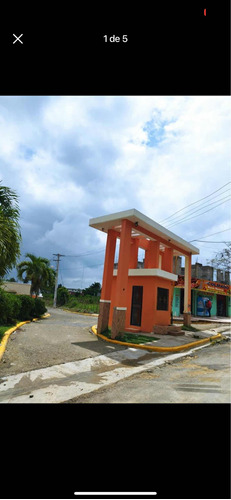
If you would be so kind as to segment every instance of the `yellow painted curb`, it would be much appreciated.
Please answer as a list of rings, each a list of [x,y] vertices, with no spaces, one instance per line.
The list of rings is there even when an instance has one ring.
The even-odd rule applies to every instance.
[[[51,316],[50,313],[46,313],[48,314],[45,314],[38,318],[33,318],[32,321],[33,322],[37,321],[41,319],[45,319]]]
[[[2,339],[0,346],[0,362],[1,360],[3,355],[6,348],[7,343],[9,338],[11,334],[23,325],[27,323],[30,323],[29,319],[28,321],[21,322],[16,325],[5,332],[5,333]]]
[[[217,339],[222,337],[221,333],[201,340],[178,346],[168,347],[157,347],[148,345],[140,344],[136,344],[119,341],[113,340],[114,339],[109,339],[101,334],[97,334],[97,326],[95,325],[91,327],[92,332],[100,338],[108,342],[121,345],[128,347],[130,347],[157,352],[177,352],[186,349],[190,349],[191,347],[195,347]]]
[[[25,324],[30,323],[32,322],[28,319],[27,321],[21,322],[16,325],[5,332],[1,342],[0,345],[0,362],[1,360],[3,355],[5,351],[8,340],[11,334]],[[41,319],[45,319],[51,315],[49,313],[44,315],[39,318],[33,318],[32,321],[33,322],[38,320]]]

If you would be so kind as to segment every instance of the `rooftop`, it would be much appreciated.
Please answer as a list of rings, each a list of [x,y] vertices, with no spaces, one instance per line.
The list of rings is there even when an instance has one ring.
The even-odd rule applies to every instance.
[[[109,229],[113,229],[119,233],[121,232],[122,220],[126,219],[130,221],[134,224],[132,231],[132,238],[143,238],[156,241],[158,238],[165,247],[172,246],[176,246],[178,248],[174,250],[174,255],[184,255],[184,252],[189,252],[192,254],[199,254],[199,249],[186,241],[135,209],[131,209],[124,211],[115,213],[95,218],[90,219],[89,226],[93,227],[103,232],[107,233]],[[167,244],[171,242],[171,245]]]
[[[29,284],[15,282],[11,282],[7,281],[8,282],[2,282],[1,287],[7,292],[13,293],[19,295],[30,295],[30,289],[31,285]]]

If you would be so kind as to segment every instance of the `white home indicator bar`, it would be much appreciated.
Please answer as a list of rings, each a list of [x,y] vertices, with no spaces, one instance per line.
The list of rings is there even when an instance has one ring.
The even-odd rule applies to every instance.
[[[85,492],[74,492],[75,495],[80,496],[150,496],[157,495],[157,492],[133,492],[117,492],[113,491],[107,492],[92,492],[94,491],[89,492],[83,491]]]

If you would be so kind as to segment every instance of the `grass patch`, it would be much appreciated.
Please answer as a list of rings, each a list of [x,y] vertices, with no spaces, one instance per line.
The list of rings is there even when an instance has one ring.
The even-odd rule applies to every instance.
[[[142,344],[153,341],[154,340],[160,340],[154,337],[151,337],[140,334],[141,335],[127,332],[124,332],[117,336],[115,340],[118,340],[126,343],[141,344]],[[102,335],[103,335],[109,339],[111,339],[111,330],[110,328],[103,332],[102,331]]]
[[[91,314],[96,313],[94,314],[99,314],[99,305],[100,299],[101,298],[87,295],[85,296],[78,296],[80,297],[70,296],[62,305],[57,303],[57,306],[71,311],[74,312],[87,313]],[[47,307],[53,307],[53,298],[51,297],[45,297],[45,302]]]
[[[99,313],[99,297],[97,297],[86,295],[87,296],[83,296],[77,297],[71,296],[68,300],[65,305],[65,308],[78,312],[91,313]]]
[[[0,326],[0,343],[6,331],[13,327],[14,326],[16,325],[14,324],[9,324],[11,325],[4,326]]]
[[[195,332],[199,332],[201,330],[199,329],[198,329],[192,326],[188,326],[182,325],[184,326],[181,326],[182,331],[183,330]]]
[[[68,304],[68,303],[61,307],[65,307],[65,309],[76,312],[94,314],[98,314],[99,312],[99,305],[97,304],[92,304],[76,303]]]

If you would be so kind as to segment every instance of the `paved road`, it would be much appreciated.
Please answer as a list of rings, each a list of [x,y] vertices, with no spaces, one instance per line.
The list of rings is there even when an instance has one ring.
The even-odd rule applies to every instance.
[[[228,402],[229,398],[227,383],[229,342],[217,346],[174,354],[151,353],[146,351],[105,343],[89,332],[89,328],[98,321],[96,317],[73,314],[54,308],[49,319],[25,325],[14,334],[10,338],[0,366],[0,402],[63,402],[71,400],[75,402],[215,402]],[[163,336],[155,343],[175,345],[196,340],[186,335],[181,337]],[[213,352],[213,368],[201,367],[202,351]],[[170,365],[166,364],[183,358],[183,361]],[[180,385],[184,376],[184,386]],[[190,353],[193,355],[193,364],[191,360]],[[217,380],[218,375],[222,381]]]
[[[0,365],[0,377],[19,373],[77,360],[94,357],[101,354],[105,354],[123,349],[123,347],[117,346],[116,348],[101,341],[94,335],[89,332],[90,327],[97,323],[97,317],[70,313],[57,309],[52,308],[47,311],[51,313],[50,318],[23,325],[21,328],[11,335],[8,341],[7,346]]]
[[[115,384],[68,401],[68,403],[230,403],[230,342],[222,342],[222,343],[196,350],[191,354],[163,365],[153,367],[127,378],[121,380]]]

